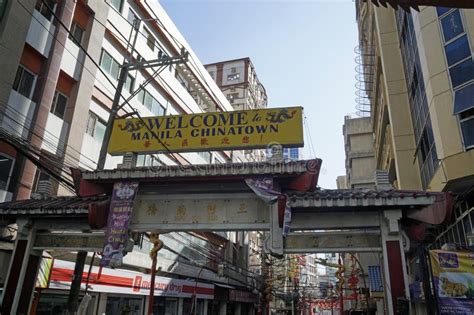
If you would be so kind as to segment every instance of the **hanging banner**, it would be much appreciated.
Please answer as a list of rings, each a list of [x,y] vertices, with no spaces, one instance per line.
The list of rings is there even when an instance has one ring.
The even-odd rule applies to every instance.
[[[100,265],[103,266],[119,267],[122,263],[123,255],[128,237],[128,229],[132,215],[132,211],[135,197],[139,186],[138,182],[117,182],[114,185],[109,211],[107,228],[105,236],[104,246],[102,258]]]
[[[216,150],[267,148],[275,143],[287,147],[302,147],[304,143],[303,136],[302,107],[290,107],[241,111],[217,112],[195,114],[146,117],[141,120],[137,118],[119,119],[115,120],[108,150],[110,154],[122,154],[128,152],[146,153],[203,151]]]
[[[430,255],[434,284],[438,301],[439,311],[440,315],[447,314],[463,314],[470,315],[474,314],[474,252],[453,252],[437,250],[431,250]]]

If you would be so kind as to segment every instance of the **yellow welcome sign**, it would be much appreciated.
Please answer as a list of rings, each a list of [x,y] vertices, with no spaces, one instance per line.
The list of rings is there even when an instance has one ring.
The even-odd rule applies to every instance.
[[[123,119],[117,119],[114,124],[108,150],[109,154],[122,154],[128,152],[145,153],[202,151],[217,150],[266,148],[270,144],[277,143],[287,147],[296,147],[303,146],[302,107],[297,107],[262,109],[255,110],[205,113],[198,114],[146,117],[141,120],[137,118]]]

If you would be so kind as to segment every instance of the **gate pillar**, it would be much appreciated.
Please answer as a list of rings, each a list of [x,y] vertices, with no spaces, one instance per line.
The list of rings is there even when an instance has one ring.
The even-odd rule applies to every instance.
[[[402,210],[386,210],[381,213],[380,224],[383,254],[384,286],[385,297],[388,314],[397,314],[398,306],[398,298],[409,300],[409,294],[407,272],[402,233],[399,220],[402,218]]]
[[[33,253],[32,248],[35,237],[35,231],[31,222],[27,220],[17,220],[18,230],[17,237],[10,265],[1,306],[1,314],[29,314],[29,310],[31,303],[38,269],[41,259],[40,253]]]

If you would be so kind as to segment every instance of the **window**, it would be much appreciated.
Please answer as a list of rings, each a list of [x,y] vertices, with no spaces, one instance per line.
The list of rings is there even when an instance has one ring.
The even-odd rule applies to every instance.
[[[165,115],[165,107],[162,106],[149,92],[145,90],[141,90],[138,95],[138,98],[141,103],[153,114],[158,116]]]
[[[452,84],[454,89],[455,89],[465,83],[470,81],[474,79],[474,62],[471,57],[469,59],[449,69]]]
[[[119,63],[114,59],[113,59],[111,55],[104,50],[102,50],[100,61],[100,65],[102,69],[115,79],[118,79],[119,73]]]
[[[147,43],[147,45],[153,52],[155,48],[155,39],[152,33],[145,27],[143,29],[143,34],[146,39]]]
[[[129,8],[127,16],[127,20],[129,23],[133,25],[135,20],[137,20],[137,15]]]
[[[464,145],[466,149],[473,149],[474,147],[474,108],[472,108],[468,110],[463,112],[459,115],[460,120],[460,124],[463,137]]]
[[[56,1],[54,0],[44,0],[46,1],[41,0],[37,0],[36,5],[35,7],[37,11],[41,13],[47,20],[51,21],[51,19],[53,15],[50,9],[54,12],[55,10],[56,5]]]
[[[467,59],[465,58],[471,57],[471,52],[469,47],[469,43],[466,35],[465,35],[453,41],[445,47],[446,57],[448,62],[448,66],[451,66],[462,60]]]
[[[240,78],[240,74],[239,73],[235,73],[233,74],[229,74],[227,77],[227,81],[231,81],[238,80]]]
[[[299,158],[299,152],[298,148],[291,148],[290,151],[290,159],[293,160],[298,160]]]
[[[231,73],[234,74],[236,73],[236,67],[232,67],[231,69]]]
[[[460,12],[459,10],[455,10],[441,19],[441,23],[443,31],[445,42],[449,42],[451,40],[464,32],[464,30],[461,17]]]
[[[14,82],[12,88],[20,94],[30,99],[31,99],[33,92],[34,89],[36,76],[31,72],[21,65],[18,68]]]
[[[128,74],[127,78],[125,82],[124,87],[128,92],[132,93],[134,89],[134,85],[135,81],[134,77],[129,74]]]
[[[239,93],[231,93],[227,95],[227,99],[232,103],[235,102],[233,101],[239,98]]]
[[[9,182],[13,168],[14,163],[14,159],[11,158],[1,153],[0,154],[0,190],[7,190]]]
[[[110,0],[110,2],[113,8],[114,8],[118,11],[121,12],[123,7],[123,0]]]
[[[56,91],[53,100],[52,106],[50,112],[63,120],[64,116],[66,108],[68,98],[64,95]]]
[[[417,147],[417,158],[419,166],[423,188],[427,188],[438,167],[438,160],[435,142],[431,125],[431,121],[425,87],[423,73],[420,60],[413,22],[413,18],[411,13],[398,9],[396,13],[398,30],[400,39],[406,83],[409,94],[409,98],[412,121]]]
[[[213,78],[215,77],[215,71],[209,71],[210,76]]]
[[[82,44],[82,40],[84,32],[85,32],[76,22],[72,22],[71,28],[71,32],[69,35],[69,39],[70,39],[77,44],[80,45]]]
[[[106,127],[106,123],[100,119],[97,115],[89,111],[89,115],[86,128],[86,133],[92,137],[98,142],[101,143],[103,140],[105,132]]]

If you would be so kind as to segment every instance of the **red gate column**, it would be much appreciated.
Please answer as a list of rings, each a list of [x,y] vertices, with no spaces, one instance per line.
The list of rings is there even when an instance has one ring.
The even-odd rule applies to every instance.
[[[17,220],[18,232],[14,250],[10,264],[5,290],[2,301],[1,314],[28,314],[34,288],[37,273],[40,261],[40,256],[36,255],[32,255],[32,248],[35,236],[35,232],[30,221],[24,220]]]
[[[397,314],[397,302],[398,298],[409,299],[408,281],[407,274],[405,255],[403,248],[403,240],[400,227],[400,220],[402,216],[402,210],[386,210],[381,214],[380,223],[383,253],[384,287],[387,311],[388,314]]]

